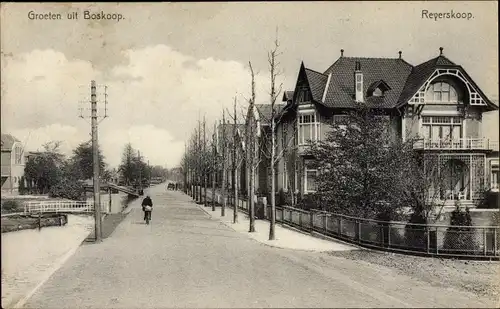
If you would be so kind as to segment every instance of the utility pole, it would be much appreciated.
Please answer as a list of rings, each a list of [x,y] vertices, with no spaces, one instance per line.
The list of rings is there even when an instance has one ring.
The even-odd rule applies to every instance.
[[[90,94],[91,116],[90,114],[91,122],[92,150],[93,158],[93,190],[94,208],[95,230],[95,242],[98,243],[102,241],[102,225],[101,214],[100,191],[100,166],[98,142],[98,125],[97,96],[97,89],[96,82],[92,79],[90,89],[91,96]],[[102,116],[102,120],[107,117],[107,87],[104,85],[104,116]],[[87,109],[87,108],[80,107],[80,118],[87,118],[83,111]],[[88,104],[88,101],[84,100],[83,103]]]
[[[99,167],[98,138],[97,108],[96,90],[96,86],[95,81],[91,81],[91,115],[92,137],[93,164],[93,176],[94,198],[95,224],[95,232],[96,242],[100,242],[102,240],[101,227],[102,222],[101,218],[100,191]]]
[[[142,175],[141,158],[140,152],[138,149],[138,160],[139,176],[139,193],[140,195],[143,190],[142,189]]]
[[[216,125],[216,121],[214,124],[214,129],[212,139],[212,171],[211,169],[212,173],[211,172],[212,178],[212,211],[215,211],[215,190],[217,166],[217,148],[216,150],[217,144],[217,136],[216,129],[217,131]]]
[[[149,164],[149,159],[148,161],[148,166],[149,180],[149,186],[151,186],[151,166]]]
[[[202,199],[202,195],[201,191],[202,187],[202,183],[201,179],[202,173],[201,167],[202,169],[201,144],[201,123],[199,119],[198,122],[198,148],[197,146],[198,155],[197,153],[198,159],[198,174],[197,178],[198,186],[197,185],[198,193],[198,202],[201,203]]]
[[[203,163],[203,171],[204,191],[204,205],[206,208],[207,204],[207,172],[208,166],[206,151],[206,122],[205,117],[204,115],[203,122],[203,157],[202,155]]]

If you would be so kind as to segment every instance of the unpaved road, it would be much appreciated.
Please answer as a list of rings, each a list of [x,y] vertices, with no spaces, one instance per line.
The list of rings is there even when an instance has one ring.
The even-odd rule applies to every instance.
[[[408,276],[392,268],[324,253],[305,252],[268,247],[251,239],[246,235],[234,231],[207,215],[180,192],[166,192],[163,185],[150,189],[155,205],[152,224],[148,226],[144,224],[138,202],[128,216],[102,244],[82,246],[72,258],[37,291],[24,307],[31,308],[106,308],[199,307],[203,308],[282,307],[491,307],[495,304],[492,299],[453,287],[436,286],[420,279]]]

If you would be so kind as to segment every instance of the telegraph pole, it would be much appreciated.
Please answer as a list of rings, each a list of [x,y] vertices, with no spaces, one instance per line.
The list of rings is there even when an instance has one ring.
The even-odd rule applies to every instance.
[[[96,89],[96,85],[95,81],[91,81],[91,116],[92,138],[93,165],[93,177],[94,199],[95,223],[95,241],[100,243],[101,239],[101,227],[100,194],[99,166],[98,139],[97,107]]]
[[[90,90],[90,108],[91,112],[90,116],[91,120],[92,151],[93,157],[93,192],[94,208],[95,230],[95,242],[98,243],[102,241],[102,225],[101,214],[100,191],[100,166],[98,140],[98,123],[99,125],[98,116],[99,118],[97,107],[97,87],[96,82],[92,80]],[[104,98],[104,114],[101,119],[107,118],[107,88],[105,85],[103,94]],[[84,115],[84,108],[80,106],[80,118],[87,118],[89,117]],[[88,100],[84,100],[83,103],[88,104]]]

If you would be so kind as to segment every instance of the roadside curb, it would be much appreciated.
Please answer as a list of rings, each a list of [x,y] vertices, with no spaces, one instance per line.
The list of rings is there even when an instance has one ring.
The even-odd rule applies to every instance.
[[[298,251],[307,252],[324,253],[333,252],[339,252],[336,250],[307,249],[292,248],[276,244],[271,241],[262,241],[252,237],[252,233],[248,232],[244,233],[235,229],[230,222],[223,221],[219,218],[214,218],[206,208],[202,205],[194,203],[199,208],[205,212],[210,218],[218,221],[228,227],[235,232],[247,235],[251,239],[259,243],[268,247],[276,248],[281,249]],[[354,247],[354,249],[346,251],[353,251],[357,250],[366,249],[343,241],[328,237],[318,237],[318,233],[308,233],[297,229],[291,226],[285,224],[281,224],[277,223],[283,228],[308,236],[328,241],[336,242],[350,247]],[[248,215],[243,212],[239,211],[239,214]],[[268,220],[258,220],[265,223]],[[232,210],[231,206],[227,208]]]

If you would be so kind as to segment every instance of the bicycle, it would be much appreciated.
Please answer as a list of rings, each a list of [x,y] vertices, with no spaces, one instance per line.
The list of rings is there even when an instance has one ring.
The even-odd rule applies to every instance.
[[[150,206],[145,206],[144,210],[145,212],[145,217],[146,223],[148,226],[151,219],[152,207]]]

